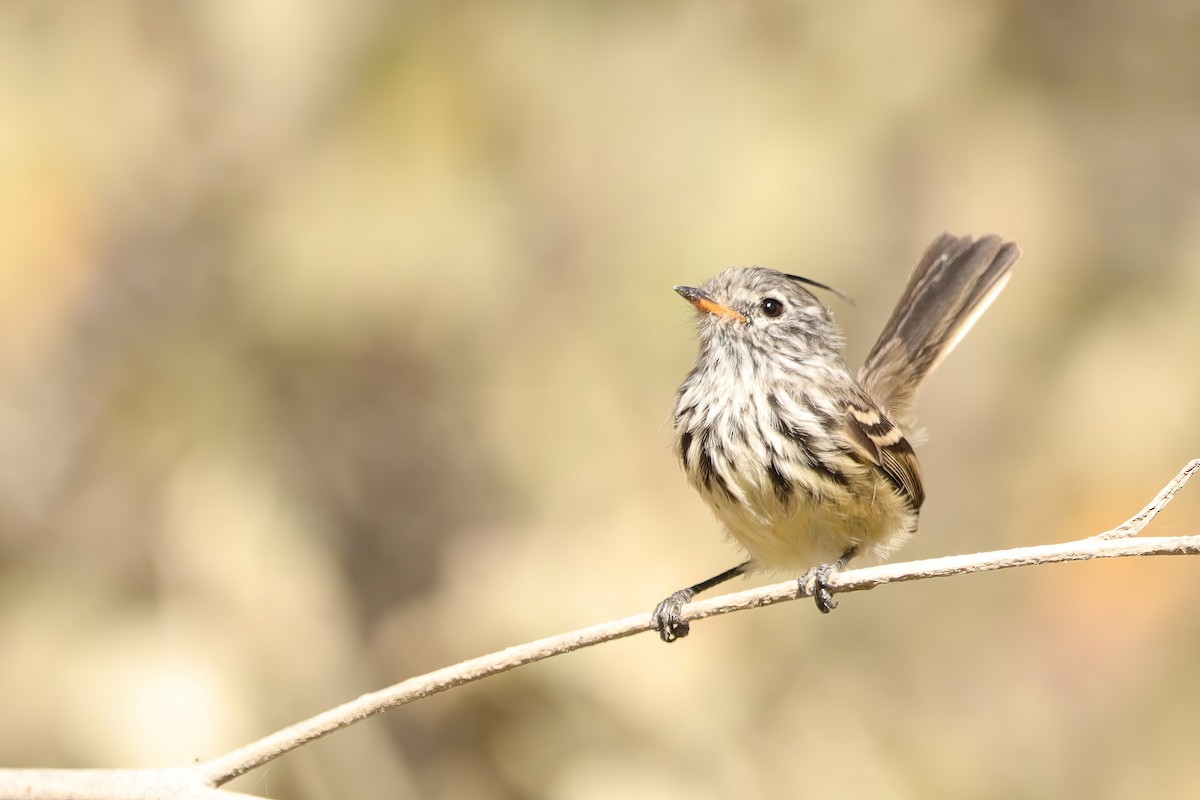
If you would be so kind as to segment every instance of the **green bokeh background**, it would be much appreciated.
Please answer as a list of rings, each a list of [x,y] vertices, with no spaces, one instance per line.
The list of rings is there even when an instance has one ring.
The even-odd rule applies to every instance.
[[[859,300],[836,308],[858,363],[926,242],[940,232],[1005,232],[1027,250],[1006,292],[930,382],[918,410],[930,436],[920,451],[929,494],[920,532],[900,557],[920,557],[1082,538],[1134,514],[1200,446],[1200,6],[1186,2],[612,2],[126,2],[0,4],[0,763],[7,766],[157,766],[211,756],[368,690],[502,646],[646,610],[669,591],[730,566],[737,559],[670,456],[668,407],[693,354],[689,310],[670,290],[733,265],[766,264],[834,284]],[[895,798],[1198,797],[1200,561],[1155,559],[1044,568],[907,585],[847,597],[829,618],[797,603],[709,621],[669,649],[647,635],[570,655],[428,699],[314,744],[235,783],[243,791],[299,798],[704,798],[816,796]],[[1150,530],[1161,535],[1200,532],[1200,490],[1190,489]]]

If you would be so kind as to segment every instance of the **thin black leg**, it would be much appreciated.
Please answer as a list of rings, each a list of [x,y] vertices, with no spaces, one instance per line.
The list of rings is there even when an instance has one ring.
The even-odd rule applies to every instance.
[[[747,561],[728,570],[692,586],[675,592],[658,604],[652,615],[653,624],[663,641],[670,643],[689,634],[690,624],[681,618],[681,609],[698,594],[743,574],[749,569],[751,562]]]

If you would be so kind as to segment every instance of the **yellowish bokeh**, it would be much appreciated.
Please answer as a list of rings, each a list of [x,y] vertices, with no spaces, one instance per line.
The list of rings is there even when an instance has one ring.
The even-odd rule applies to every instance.
[[[495,648],[650,609],[665,595],[737,560],[671,457],[668,408],[693,355],[690,310],[671,290],[735,264],[773,266],[833,284],[859,300],[836,305],[855,363],[865,353],[923,245],[942,231],[1008,234],[1027,251],[1005,293],[932,380],[920,403],[928,503],[904,559],[1059,541],[1095,534],[1133,514],[1200,448],[1200,47],[1200,12],[1182,3],[663,3],[13,3],[0,8],[0,680],[0,762],[10,766],[162,766],[211,756],[364,692]],[[1052,567],[892,587],[846,598],[828,619],[804,603],[706,621],[670,648],[647,635],[559,658],[422,701],[323,740],[237,782],[240,790],[282,797],[594,798],[865,797],[885,798],[1197,796],[1200,561],[1151,560]],[[1187,489],[1150,532],[1200,533],[1200,487]]]

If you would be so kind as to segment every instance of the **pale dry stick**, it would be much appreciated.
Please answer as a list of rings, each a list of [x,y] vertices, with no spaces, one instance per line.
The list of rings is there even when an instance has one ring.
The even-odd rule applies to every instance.
[[[609,640],[625,637],[651,629],[647,615],[639,615],[520,645],[413,678],[349,702],[201,765],[216,786],[304,743],[376,713],[509,669]],[[830,586],[840,592],[869,589],[881,584],[1047,563],[1135,555],[1200,553],[1200,536],[1146,539],[1129,542],[1095,539],[885,565],[836,573],[830,577]],[[752,589],[691,604],[684,609],[684,619],[692,620],[795,599],[801,595],[796,580]],[[1200,458],[1189,463],[1149,507],[1136,517],[1143,527],[1166,505],[1200,463]]]
[[[211,800],[249,797],[214,788],[308,742],[383,711],[476,680],[557,655],[653,629],[649,615],[641,614],[512,647],[428,673],[361,697],[216,758],[188,767],[152,770],[0,770],[0,799],[148,800],[152,798]],[[1133,539],[1171,500],[1200,465],[1200,458],[1189,463],[1144,510],[1116,529],[1083,540],[899,563],[833,573],[828,584],[840,593],[870,589],[885,584],[1043,564],[1132,556],[1200,554],[1200,535]],[[692,603],[683,608],[683,618],[688,621],[793,600],[806,594],[795,580]]]
[[[1193,459],[1159,493],[1142,511],[1113,530],[1097,534],[1094,538],[1105,539],[1122,538],[1136,535],[1141,532],[1174,497],[1200,467],[1200,459]]]
[[[4,800],[240,800],[258,800],[254,796],[216,788],[206,783],[198,766],[155,769],[0,769],[0,797]]]

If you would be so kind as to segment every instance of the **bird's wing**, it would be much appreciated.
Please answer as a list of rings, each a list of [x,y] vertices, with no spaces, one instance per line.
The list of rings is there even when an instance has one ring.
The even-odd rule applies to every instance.
[[[843,418],[845,432],[854,454],[862,461],[881,470],[901,494],[909,500],[914,510],[919,509],[924,499],[924,491],[920,467],[913,449],[901,430],[888,419],[866,396],[854,396],[846,402]]]

